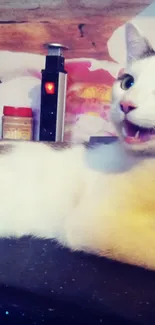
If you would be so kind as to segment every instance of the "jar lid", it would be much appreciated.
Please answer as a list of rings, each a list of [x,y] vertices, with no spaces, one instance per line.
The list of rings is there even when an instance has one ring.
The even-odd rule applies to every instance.
[[[6,116],[24,117],[32,117],[32,109],[28,107],[16,107],[8,106],[4,106],[3,110],[3,114]]]

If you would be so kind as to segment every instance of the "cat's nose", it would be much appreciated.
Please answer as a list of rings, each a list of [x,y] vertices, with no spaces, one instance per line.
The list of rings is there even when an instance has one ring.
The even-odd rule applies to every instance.
[[[136,108],[135,104],[131,101],[121,101],[120,104],[120,109],[126,114],[127,114],[131,111],[135,109],[136,109]]]

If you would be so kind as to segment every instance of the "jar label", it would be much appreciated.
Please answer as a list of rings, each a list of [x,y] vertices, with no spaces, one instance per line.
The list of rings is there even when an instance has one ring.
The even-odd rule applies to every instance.
[[[32,140],[32,129],[28,127],[19,128],[17,127],[13,127],[5,125],[3,125],[3,139],[26,140]]]

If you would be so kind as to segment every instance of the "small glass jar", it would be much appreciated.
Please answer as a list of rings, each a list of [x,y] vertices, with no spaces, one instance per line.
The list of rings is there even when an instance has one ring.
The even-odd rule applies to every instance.
[[[25,140],[29,141],[33,140],[33,123],[32,110],[31,108],[23,107],[18,107],[4,106],[3,110],[2,125],[2,138],[6,140]]]

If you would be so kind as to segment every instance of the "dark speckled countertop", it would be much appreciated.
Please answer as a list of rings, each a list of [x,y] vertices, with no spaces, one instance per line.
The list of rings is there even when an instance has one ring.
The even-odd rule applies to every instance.
[[[29,324],[41,324],[53,321],[51,324],[78,324],[85,320],[91,324],[116,324],[116,320],[120,324],[144,324],[155,325],[155,273],[138,268],[110,261],[104,258],[100,258],[82,253],[73,253],[66,249],[58,247],[56,243],[48,240],[42,240],[25,237],[19,240],[13,239],[0,239],[0,281],[1,285],[0,296],[0,315],[4,317],[3,324],[5,324],[4,320],[8,322],[12,317],[21,318]]]

